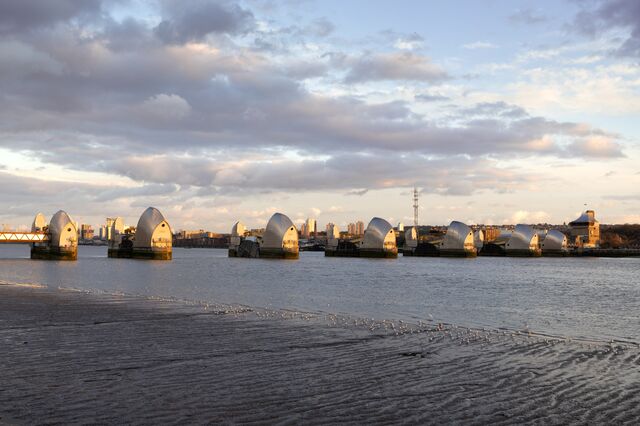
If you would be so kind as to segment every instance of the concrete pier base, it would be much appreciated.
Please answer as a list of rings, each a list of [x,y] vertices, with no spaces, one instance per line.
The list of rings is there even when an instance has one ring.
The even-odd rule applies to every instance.
[[[419,242],[416,248],[410,249],[404,249],[402,253],[404,256],[427,257],[440,257],[440,251],[436,244],[425,242]]]
[[[52,247],[32,246],[30,254],[31,259],[38,260],[66,260],[73,261],[77,260],[77,247],[67,248]]]
[[[397,258],[398,254],[397,251],[368,250],[364,250],[360,249],[355,250],[325,249],[325,257],[349,257],[372,258]]]
[[[108,258],[126,258],[131,259],[154,260],[172,260],[172,250],[153,250],[121,248],[122,249],[108,249]]]
[[[541,250],[537,249],[538,250],[528,250],[524,249],[526,250],[506,250],[506,256],[511,257],[540,257],[542,254]]]
[[[291,260],[299,259],[299,251],[287,251],[283,249],[260,248],[259,253],[259,258],[274,259],[293,259]]]
[[[440,249],[440,256],[442,257],[446,257],[469,258],[473,258],[477,257],[477,253],[475,250],[471,251],[472,250],[466,250]]]

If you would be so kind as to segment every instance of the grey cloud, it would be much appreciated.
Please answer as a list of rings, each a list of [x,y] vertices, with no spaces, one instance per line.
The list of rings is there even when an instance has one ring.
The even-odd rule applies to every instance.
[[[335,25],[329,20],[325,17],[317,19],[313,21],[304,28],[304,33],[309,34],[316,37],[326,37],[330,35],[335,29]]]
[[[44,213],[47,218],[60,209],[67,211],[73,219],[82,223],[97,224],[104,223],[106,216],[124,216],[129,224],[134,224],[144,209],[150,205],[160,208],[171,222],[171,207],[177,203],[181,204],[192,195],[192,190],[180,188],[175,185],[166,185],[152,184],[135,187],[118,187],[105,183],[92,184],[50,180],[15,175],[0,171],[0,184],[6,204],[0,213],[0,218],[4,220],[16,220],[24,224],[29,224],[38,212]]]
[[[610,1],[597,1],[595,8],[582,10],[575,18],[572,26],[579,31],[590,36],[594,36],[604,31],[616,28],[626,28],[630,30],[629,36],[623,42],[613,53],[620,56],[625,56],[640,57],[640,3],[636,0],[612,0]]]
[[[395,80],[420,81],[433,83],[448,79],[450,77],[443,68],[433,62],[427,57],[409,52],[403,52],[401,53],[390,53],[386,54],[380,53],[372,53],[353,58],[346,58],[346,64],[348,67],[348,72],[344,79],[345,83],[359,83],[372,81]]]
[[[539,11],[527,8],[528,9],[520,9],[508,17],[509,20],[514,23],[533,25],[545,22],[548,20],[547,16],[540,12]]]
[[[273,64],[271,57],[225,44],[196,46],[162,45],[142,21],[123,21],[119,24],[106,18],[94,37],[87,37],[74,27],[57,28],[39,35],[0,41],[11,58],[9,67],[1,67],[0,91],[5,108],[0,109],[0,146],[22,151],[47,163],[59,164],[72,169],[104,172],[128,177],[139,183],[167,185],[162,190],[170,191],[173,183],[185,188],[233,187],[269,190],[267,183],[275,188],[339,188],[344,191],[416,181],[405,169],[418,173],[427,163],[408,163],[396,154],[401,152],[410,157],[458,158],[463,155],[473,159],[506,156],[574,156],[598,159],[623,156],[617,136],[581,123],[559,122],[543,117],[532,117],[519,106],[500,102],[453,108],[450,119],[437,121],[413,112],[410,103],[400,101],[372,104],[351,96],[320,95],[307,90],[300,80],[323,70],[315,64],[289,62]],[[323,59],[349,74],[370,63],[375,70],[360,73],[359,79],[435,79],[444,72],[437,67],[435,75],[427,57],[411,54],[366,55],[353,57],[337,53]],[[329,162],[291,163],[280,169],[282,151],[295,151],[305,157],[332,156]],[[262,162],[248,162],[249,166],[224,167],[230,157],[239,161],[251,156],[262,157]],[[373,184],[358,176],[356,170],[368,170],[385,179]],[[441,184],[443,193],[465,193],[470,186]],[[309,177],[302,179],[286,178],[287,167]],[[509,190],[489,177],[485,179],[498,190]],[[124,42],[130,33],[137,41],[128,45]],[[304,166],[321,172],[316,179]],[[370,154],[353,162],[351,156]]]
[[[18,33],[39,28],[44,28],[52,26],[60,22],[67,21],[73,18],[80,17],[93,17],[100,14],[102,0],[48,0],[44,1],[34,0],[3,0],[0,4],[0,34]]]
[[[325,64],[321,62],[298,61],[287,65],[284,69],[286,75],[296,80],[305,80],[303,79],[318,77],[326,75],[330,68]]]
[[[414,96],[415,100],[423,102],[434,102],[445,101],[450,100],[450,98],[446,96],[437,94],[418,94]]]
[[[511,105],[501,101],[491,103],[487,102],[483,103],[479,103],[470,108],[465,108],[459,111],[460,114],[467,117],[472,116],[487,116],[492,117],[515,118],[521,118],[529,116],[523,108],[516,105]]]
[[[179,44],[191,41],[198,41],[210,34],[236,34],[246,32],[255,25],[253,13],[235,3],[223,1],[192,0],[187,2],[179,2],[171,1],[165,2],[165,16],[163,20],[154,30],[155,34],[165,43],[174,44]]]
[[[138,187],[128,188],[113,188],[101,191],[95,197],[95,202],[108,202],[122,198],[137,198],[148,199],[149,196],[168,195],[176,193],[179,189],[178,185],[172,184],[149,184]]]

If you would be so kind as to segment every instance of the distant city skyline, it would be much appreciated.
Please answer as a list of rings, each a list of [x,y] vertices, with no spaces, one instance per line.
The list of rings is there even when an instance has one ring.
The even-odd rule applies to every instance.
[[[0,223],[13,227],[28,226],[39,211],[49,218],[61,208],[80,224],[93,224],[96,235],[106,217],[122,216],[132,226],[148,205],[160,209],[175,231],[197,229],[227,233],[238,219],[251,228],[263,227],[275,211],[286,213],[297,225],[311,217],[320,231],[330,221],[346,231],[349,223],[378,216],[394,224],[413,224],[413,187],[420,189],[420,224],[445,225],[455,219],[469,224],[562,223],[575,219],[587,208],[594,209],[601,223],[640,223],[640,66],[640,3],[634,0],[590,1],[506,1],[398,2],[285,0],[155,1],[49,0],[45,2],[0,2],[0,184],[3,201]]]

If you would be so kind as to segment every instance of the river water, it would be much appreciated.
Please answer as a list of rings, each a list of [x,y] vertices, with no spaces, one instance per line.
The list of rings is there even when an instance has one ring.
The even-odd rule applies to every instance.
[[[605,258],[490,258],[465,259],[401,257],[395,260],[338,258],[325,258],[323,253],[303,252],[297,261],[228,258],[226,250],[174,248],[174,260],[169,262],[106,258],[106,247],[80,246],[78,262],[30,261],[28,245],[1,245],[0,250],[0,284],[38,284],[53,288],[80,289],[95,292],[119,293],[209,303],[237,304],[263,308],[342,314],[364,318],[443,322],[467,327],[521,330],[579,339],[640,341],[640,258],[613,259]]]

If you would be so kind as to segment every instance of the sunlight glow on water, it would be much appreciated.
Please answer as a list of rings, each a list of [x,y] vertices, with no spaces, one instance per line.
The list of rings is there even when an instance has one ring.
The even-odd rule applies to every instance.
[[[463,259],[400,257],[396,260],[325,258],[322,253],[306,252],[296,261],[227,258],[226,250],[206,249],[174,249],[174,260],[170,262],[106,258],[106,247],[80,247],[78,262],[30,261],[28,246],[0,246],[0,283],[16,283],[140,295],[148,297],[168,297],[187,300],[317,312],[339,313],[370,318],[446,322],[465,326],[516,329],[579,338],[640,340],[640,259],[572,258],[489,258]]]

